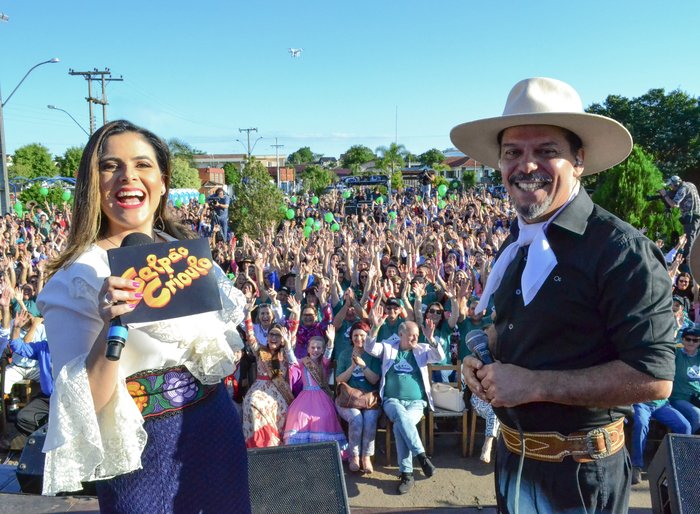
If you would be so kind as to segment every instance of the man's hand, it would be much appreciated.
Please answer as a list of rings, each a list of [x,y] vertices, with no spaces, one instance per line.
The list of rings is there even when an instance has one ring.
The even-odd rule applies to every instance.
[[[492,364],[485,365],[479,360],[471,356],[465,358],[463,362],[463,375],[468,386],[472,392],[495,407],[512,407],[535,401],[533,393],[536,389],[536,372],[514,365],[501,363],[497,361]]]

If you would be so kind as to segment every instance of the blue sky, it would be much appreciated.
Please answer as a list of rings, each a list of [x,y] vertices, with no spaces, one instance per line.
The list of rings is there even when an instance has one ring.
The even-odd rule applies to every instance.
[[[0,85],[4,99],[33,64],[58,56],[61,63],[42,66],[33,72],[4,109],[7,153],[27,143],[40,142],[56,155],[87,140],[83,132],[63,113],[46,109],[48,103],[66,110],[88,128],[86,80],[68,75],[69,67],[79,71],[108,67],[125,81],[108,84],[108,118],[127,118],[166,138],[177,137],[208,153],[243,153],[238,128],[257,127],[261,137],[253,153],[272,153],[276,136],[285,155],[305,145],[315,152],[335,157],[355,143],[374,148],[394,142],[396,118],[398,142],[417,154],[433,147],[450,148],[449,131],[457,123],[499,114],[512,84],[525,77],[550,76],[572,83],[587,104],[603,101],[608,94],[637,97],[651,88],[680,89],[700,96],[700,3],[694,0],[665,2],[613,0],[389,1],[240,1],[122,0],[117,2],[34,0],[0,0],[0,10],[11,18],[0,26]],[[291,46],[305,49],[301,57],[293,60],[286,50]],[[101,124],[101,109],[96,109],[96,123]]]

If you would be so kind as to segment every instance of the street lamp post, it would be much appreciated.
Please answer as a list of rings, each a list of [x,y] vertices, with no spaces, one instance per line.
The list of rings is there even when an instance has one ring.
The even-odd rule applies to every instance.
[[[88,137],[89,139],[90,135],[85,129],[69,112],[63,109],[57,107],[53,105],[47,105],[47,109],[55,110],[63,112],[69,116],[72,120]]]
[[[38,63],[29,69],[7,98],[3,101],[0,92],[0,210],[3,214],[9,211],[9,186],[7,174],[7,159],[5,145],[4,120],[3,115],[3,108],[32,71],[41,65],[61,62],[57,57],[52,59]]]

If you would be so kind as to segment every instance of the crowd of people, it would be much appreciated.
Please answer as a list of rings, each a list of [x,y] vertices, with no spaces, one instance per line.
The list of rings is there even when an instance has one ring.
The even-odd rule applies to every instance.
[[[479,187],[467,190],[424,188],[422,197],[397,191],[389,203],[374,189],[353,192],[375,200],[346,215],[344,195],[336,191],[320,196],[301,193],[287,200],[295,217],[269,226],[258,239],[228,229],[228,209],[231,199],[220,189],[203,206],[195,201],[177,208],[167,204],[167,154],[148,133],[124,122],[113,122],[99,131],[80,167],[80,181],[97,181],[91,160],[98,154],[100,189],[110,191],[97,206],[95,197],[76,198],[76,204],[34,206],[21,216],[8,213],[1,222],[0,271],[3,346],[13,356],[6,368],[4,394],[9,396],[15,383],[27,379],[41,381],[41,394],[17,418],[17,430],[26,435],[47,421],[55,380],[61,393],[54,411],[68,427],[49,426],[47,471],[46,491],[72,490],[77,478],[111,478],[99,495],[121,506],[137,500],[139,479],[152,486],[155,453],[171,444],[162,434],[172,428],[172,418],[143,419],[133,412],[134,398],[141,414],[152,399],[135,393],[175,374],[196,389],[196,398],[217,398],[200,415],[221,411],[228,395],[237,402],[241,420],[232,412],[217,418],[241,425],[242,435],[220,457],[245,459],[242,444],[249,448],[336,440],[352,472],[372,473],[377,426],[383,413],[393,428],[401,474],[397,492],[404,494],[412,490],[414,457],[428,478],[436,471],[415,428],[426,408],[432,408],[431,383],[462,380],[443,372],[428,373],[428,364],[458,364],[471,353],[464,340],[467,332],[491,328],[497,314],[483,293],[496,255],[503,249],[516,213],[511,201]],[[109,276],[104,250],[118,246],[127,231],[154,232],[159,242],[189,236],[207,237],[220,272],[217,278],[228,312],[202,318],[207,334],[218,328],[228,341],[207,340],[178,323],[133,330],[119,369],[101,360],[105,327],[114,316],[127,313],[141,298],[136,285]],[[687,373],[698,368],[700,294],[684,262],[685,238],[667,251],[678,341],[674,387],[670,400],[634,405],[633,466],[641,470],[649,419],[654,418],[685,434],[700,430],[700,381]],[[88,453],[89,463],[77,466],[83,475],[57,479],[59,467],[87,450],[66,435],[77,427],[94,435],[114,429],[113,417],[122,416],[135,429],[132,437]],[[128,182],[133,157],[147,162],[138,168],[143,189],[149,217],[126,221],[111,203],[125,202],[118,181]],[[489,402],[474,394],[471,404],[486,421],[487,431],[481,459],[488,463],[500,424]],[[164,334],[202,343],[202,353],[194,356],[180,343],[176,352],[148,347],[163,344]],[[155,375],[142,376],[138,360],[147,356]],[[49,274],[53,275],[50,289],[36,302]],[[68,384],[74,382],[93,396],[88,400]],[[104,465],[106,456],[121,455],[114,467]],[[65,325],[74,318],[77,332],[66,333]],[[211,354],[232,365],[211,365]],[[141,466],[140,477],[119,481]],[[148,168],[159,168],[159,175],[144,178]],[[224,377],[231,388],[215,386]],[[153,147],[139,153],[134,149],[144,145]]]

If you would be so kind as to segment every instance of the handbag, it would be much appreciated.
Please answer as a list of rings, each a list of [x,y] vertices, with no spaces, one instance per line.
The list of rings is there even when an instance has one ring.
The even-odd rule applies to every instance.
[[[431,391],[433,402],[435,406],[448,411],[461,412],[465,410],[465,404],[462,392],[446,383],[434,382],[431,386]]]
[[[337,401],[339,406],[345,408],[353,408],[362,410],[373,409],[377,409],[379,406],[379,396],[377,391],[364,392],[364,391],[351,387],[345,382],[338,383],[338,392]]]

